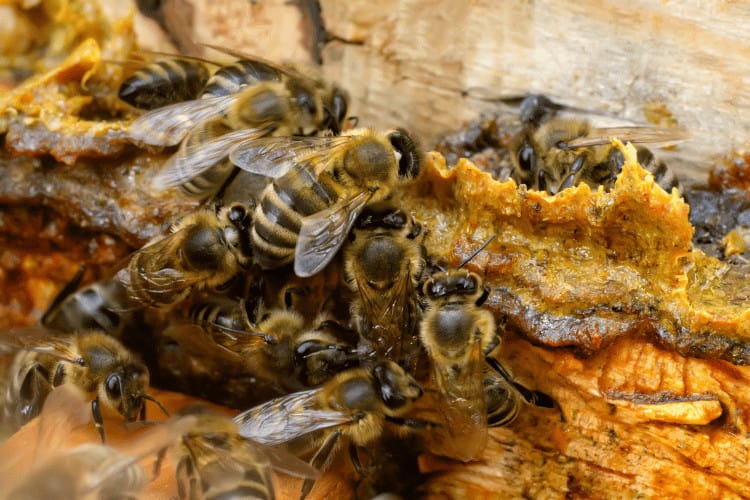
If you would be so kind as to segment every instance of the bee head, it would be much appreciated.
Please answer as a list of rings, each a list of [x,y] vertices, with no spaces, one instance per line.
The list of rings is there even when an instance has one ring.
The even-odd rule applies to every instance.
[[[397,410],[402,409],[422,395],[422,387],[396,363],[390,361],[386,361],[378,364],[374,367],[372,372],[378,389],[380,393],[380,397],[386,407],[392,410]]]
[[[109,374],[105,379],[100,394],[100,399],[115,409],[129,422],[135,421],[144,406],[144,399],[149,383],[149,373],[145,366],[138,362],[133,362],[122,366]]]
[[[431,300],[436,300],[444,298],[466,296],[470,296],[475,294],[482,289],[482,280],[477,274],[466,270],[458,270],[437,273],[423,284],[423,292],[426,297]]]

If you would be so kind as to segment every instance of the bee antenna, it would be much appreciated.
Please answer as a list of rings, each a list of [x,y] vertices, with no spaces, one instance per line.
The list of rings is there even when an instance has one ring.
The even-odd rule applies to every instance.
[[[467,264],[490,244],[497,236],[496,234],[492,236],[483,244],[483,245],[474,252],[458,266],[458,270],[459,269],[463,267]]]
[[[156,399],[148,394],[143,394],[143,398],[152,402],[157,405],[162,412],[169,418],[170,414],[166,408]]]

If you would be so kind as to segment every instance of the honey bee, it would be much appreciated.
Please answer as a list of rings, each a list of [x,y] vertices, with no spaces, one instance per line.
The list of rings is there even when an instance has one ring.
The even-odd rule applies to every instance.
[[[168,426],[160,426],[130,439],[126,447],[116,450],[105,445],[88,443],[71,448],[66,447],[71,431],[77,426],[87,422],[90,418],[84,394],[72,384],[65,384],[54,389],[46,400],[39,417],[36,446],[23,446],[20,458],[18,452],[0,468],[0,496],[9,499],[54,498],[75,499],[110,499],[135,498],[147,482],[146,474],[138,462],[150,454],[156,456],[160,449],[174,441],[187,422],[177,422]],[[30,466],[22,469],[23,462],[30,462]]]
[[[431,432],[428,446],[433,453],[464,461],[469,461],[478,458],[486,446],[487,424],[484,380],[485,355],[499,344],[494,317],[489,311],[481,307],[490,293],[476,273],[461,269],[435,273],[423,284],[423,291],[426,301],[426,307],[420,327],[420,338],[432,363],[432,377],[442,400],[436,407],[444,424]]]
[[[151,180],[151,186],[157,191],[180,185],[185,193],[199,197],[207,196],[218,190],[234,169],[232,163],[226,160],[226,153],[232,146],[268,135],[281,136],[308,135],[327,130],[335,134],[341,130],[348,109],[348,97],[343,90],[291,66],[276,66],[257,60],[244,59],[218,70],[209,80],[201,98],[159,108],[137,118],[130,126],[130,138],[143,143],[162,146],[174,145],[182,141],[180,148]]]
[[[197,99],[206,85],[211,75],[213,64],[202,60],[190,58],[173,58],[154,62],[143,67],[122,82],[118,92],[119,98],[139,109],[151,110],[177,102]]]
[[[85,270],[83,266],[79,271],[54,299],[41,318],[42,325],[53,330],[70,333],[87,330],[99,330],[119,338],[126,327],[135,323],[137,313],[133,310],[128,298],[126,289],[120,280],[114,279],[104,279],[78,289]]]
[[[487,410],[487,422],[490,427],[497,427],[509,425],[517,418],[521,409],[526,405],[533,405],[548,408],[557,408],[556,402],[548,395],[540,391],[531,390],[514,380],[512,376],[495,357],[488,355],[486,359],[486,366],[484,374],[484,393]]]
[[[272,475],[274,469],[300,478],[315,478],[318,474],[316,469],[288,453],[262,445],[240,435],[237,425],[229,418],[204,408],[192,407],[182,413],[195,418],[194,423],[180,437],[174,448],[177,462],[176,473],[179,499],[201,498],[207,500],[230,498],[252,498],[272,500],[275,496]]]
[[[352,447],[368,445],[378,439],[388,427],[393,426],[396,431],[403,432],[419,428],[420,424],[404,417],[411,406],[422,394],[422,389],[410,375],[394,362],[384,360],[370,368],[355,368],[340,373],[321,387],[294,393],[272,400],[239,414],[234,420],[239,426],[242,435],[265,444],[274,446],[283,444],[296,456],[303,457],[313,453],[309,464],[324,471],[330,464],[343,438],[347,439]],[[308,481],[303,487],[303,496],[307,495],[313,484]],[[352,458],[356,460],[356,449],[350,448]]]
[[[304,318],[293,309],[274,308],[260,314],[257,323],[251,322],[244,301],[215,300],[195,304],[190,311],[191,319],[201,325],[212,329],[212,338],[219,346],[239,356],[254,375],[272,385],[280,393],[318,385],[356,362],[357,357],[355,334],[323,314],[315,319],[313,327],[308,327]],[[284,295],[289,295],[290,291],[286,290]]]
[[[393,360],[405,367],[409,373],[415,373],[420,351],[418,330],[421,308],[416,290],[425,265],[425,250],[421,243],[424,235],[421,225],[403,211],[386,202],[371,204],[365,208],[356,221],[343,252],[345,275],[350,288],[356,295],[352,303],[351,310],[357,330],[376,353],[381,357]]]
[[[162,307],[181,301],[194,290],[219,287],[234,278],[249,262],[251,253],[248,238],[251,215],[246,207],[236,202],[229,206],[220,208],[216,211],[204,210],[188,215],[173,226],[170,234],[150,242],[132,255],[127,266],[118,272],[117,276],[127,290],[130,301],[137,306]]]
[[[138,416],[145,420],[145,399],[154,402],[166,413],[160,403],[147,394],[149,383],[149,372],[145,365],[131,354],[119,341],[105,334],[95,331],[80,333],[70,337],[49,336],[48,332],[31,331],[18,333],[13,339],[21,348],[15,356],[10,371],[6,390],[3,416],[5,421],[18,428],[38,414],[46,398],[54,388],[65,383],[70,383],[82,389],[91,399],[91,411],[102,441],[105,440],[101,407],[116,411],[129,422],[135,421]]]
[[[519,184],[526,184],[530,189],[541,190],[554,194],[583,182],[596,189],[601,185],[607,190],[611,189],[622,168],[624,158],[618,148],[611,145],[611,137],[635,143],[663,143],[683,140],[688,137],[684,130],[642,126],[611,128],[594,128],[588,120],[575,118],[555,118],[556,111],[561,108],[544,96],[530,95],[522,102],[520,110],[523,128],[511,146],[511,157],[513,164],[513,178]],[[669,193],[674,188],[680,189],[679,181],[673,171],[664,163],[655,159],[654,154],[644,147],[637,146],[638,160],[642,167],[652,173],[658,184]]]
[[[294,262],[294,272],[300,277],[309,277],[321,271],[337,253],[358,216],[367,204],[385,199],[397,185],[415,178],[420,172],[420,153],[414,141],[405,130],[397,129],[383,134],[366,129],[354,129],[336,137],[265,138],[256,140],[230,152],[230,159],[242,169],[275,178],[262,192],[255,212],[251,238],[255,262],[265,269],[273,269]]]

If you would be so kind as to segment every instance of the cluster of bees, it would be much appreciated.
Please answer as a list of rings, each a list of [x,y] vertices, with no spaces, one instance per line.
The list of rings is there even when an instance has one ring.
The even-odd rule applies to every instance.
[[[149,190],[177,189],[202,201],[201,208],[174,222],[170,231],[137,250],[111,277],[80,288],[80,274],[58,295],[42,319],[48,333],[20,332],[8,340],[17,351],[5,381],[2,423],[11,432],[41,413],[62,386],[74,385],[85,393],[103,445],[91,445],[68,463],[96,463],[107,451],[102,408],[116,411],[128,422],[146,418],[144,401],[158,402],[148,394],[150,370],[171,370],[178,377],[200,366],[221,375],[247,375],[248,399],[258,403],[231,419],[191,407],[165,422],[168,431],[147,450],[158,455],[170,448],[176,455],[176,477],[180,498],[273,498],[272,468],[304,478],[303,497],[311,490],[317,471],[327,469],[341,449],[348,446],[355,470],[364,475],[359,453],[386,436],[416,440],[419,449],[458,460],[477,460],[485,447],[487,427],[509,425],[525,404],[554,407],[551,397],[518,384],[495,356],[501,346],[502,329],[483,305],[490,292],[479,275],[464,267],[446,269],[428,255],[422,242],[428,227],[400,202],[398,193],[421,173],[422,154],[413,136],[403,128],[383,132],[359,127],[349,118],[347,92],[301,69],[235,55],[239,60],[223,67],[188,57],[165,60],[145,66],[121,84],[120,98],[145,111],[129,125],[129,138],[138,146],[177,147],[174,153],[149,180]],[[582,182],[610,189],[622,166],[622,155],[609,144],[611,135],[636,142],[663,142],[682,138],[677,132],[654,128],[594,129],[586,120],[557,118],[558,106],[544,96],[530,95],[520,104],[520,130],[512,146],[513,178],[530,189],[543,189],[553,194]],[[169,326],[153,333],[154,366],[148,366],[127,348],[130,317],[145,310],[168,318]],[[102,469],[101,478],[77,491],[107,499],[113,479],[133,467],[140,453]],[[645,148],[639,148],[639,160],[666,190],[678,186],[675,176]],[[33,497],[34,480],[17,483],[15,497]],[[116,487],[119,497],[135,494],[144,481]]]

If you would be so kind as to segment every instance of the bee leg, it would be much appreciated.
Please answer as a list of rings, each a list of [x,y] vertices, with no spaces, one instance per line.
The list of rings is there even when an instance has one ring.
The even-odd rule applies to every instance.
[[[94,421],[97,429],[100,435],[102,444],[105,444],[105,434],[103,424],[103,418],[101,413],[99,401],[98,397],[91,401],[91,408]]]
[[[330,462],[333,457],[333,451],[335,448],[341,435],[341,430],[334,431],[325,440],[310,461],[310,464],[317,469],[324,470],[330,465]],[[310,492],[316,480],[308,478],[303,483],[300,500],[304,500]]]
[[[426,420],[405,418],[386,416],[386,420],[399,426],[401,426],[410,429],[408,430],[422,431],[435,428],[440,427],[440,424],[432,422]]]
[[[201,483],[196,471],[192,458],[186,456],[181,459],[176,468],[175,475],[178,491],[178,495],[181,500],[190,499],[197,499],[202,497],[202,492],[200,486]]]
[[[28,422],[39,414],[46,398],[52,390],[52,386],[49,382],[49,374],[38,364],[34,364],[29,370],[22,382],[17,403],[17,409],[14,413],[16,417],[15,427],[20,427]]]
[[[571,166],[568,174],[562,182],[558,191],[571,187],[577,184],[583,172],[583,167],[585,166],[586,158],[586,154],[584,153],[577,157]]]
[[[153,479],[155,480],[159,475],[163,461],[166,455],[167,449],[166,447],[158,451],[152,470],[153,472]]]
[[[364,475],[364,470],[360,461],[358,453],[356,446],[352,443],[349,443],[349,451],[350,459],[355,470],[355,471],[361,479]]]
[[[561,410],[559,404],[550,396],[540,391],[530,389],[515,381],[499,361],[488,355],[485,359],[492,369],[498,373],[507,381],[514,386],[526,401],[529,404],[540,407],[547,408],[553,408]]]

